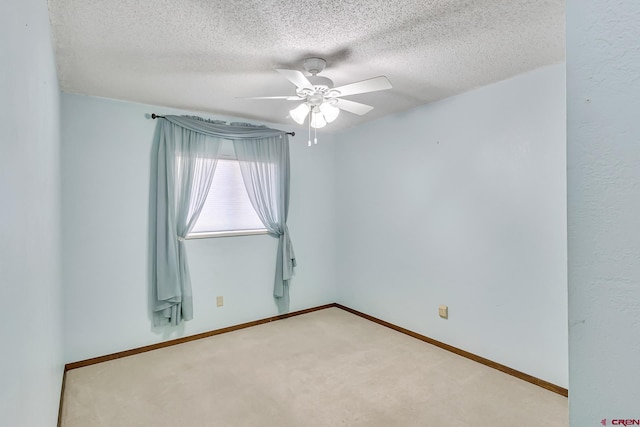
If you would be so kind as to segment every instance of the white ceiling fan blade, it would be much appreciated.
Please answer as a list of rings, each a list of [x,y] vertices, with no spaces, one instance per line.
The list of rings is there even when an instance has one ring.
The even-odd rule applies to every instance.
[[[297,96],[290,96],[286,95],[288,96],[272,96],[252,97],[243,97],[238,99],[263,99],[267,100],[274,99],[274,100],[281,99],[292,101],[299,101],[303,99]]]
[[[297,70],[279,69],[275,69],[277,71],[294,84],[297,88],[302,89],[304,88],[313,89],[313,85],[309,81],[304,75],[303,73]]]
[[[364,115],[370,111],[375,107],[368,105],[348,100],[338,98],[335,106],[343,110],[359,115]]]
[[[333,88],[333,90],[336,90],[340,92],[340,96],[346,96],[377,91],[384,90],[393,88],[390,82],[385,76],[381,76],[373,78],[349,84]]]

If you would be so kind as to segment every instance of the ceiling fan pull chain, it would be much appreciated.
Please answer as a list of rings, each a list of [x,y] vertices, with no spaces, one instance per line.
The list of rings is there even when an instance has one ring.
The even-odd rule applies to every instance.
[[[311,147],[311,135],[310,131],[311,127],[311,110],[308,115],[308,146]]]
[[[317,144],[317,128],[314,128],[314,144]]]

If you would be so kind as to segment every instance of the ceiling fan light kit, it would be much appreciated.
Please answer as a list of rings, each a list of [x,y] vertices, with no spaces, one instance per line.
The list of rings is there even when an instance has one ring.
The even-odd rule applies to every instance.
[[[318,107],[320,111],[324,116],[327,122],[330,123],[334,121],[338,117],[340,110],[339,108],[335,107],[335,100],[331,100],[323,103]]]
[[[393,87],[386,77],[381,76],[341,86],[335,88],[332,80],[326,77],[316,75],[325,69],[326,61],[321,58],[313,57],[305,60],[302,65],[311,76],[306,76],[300,71],[296,70],[280,69],[276,70],[296,86],[296,96],[282,96],[256,97],[251,99],[282,99],[292,101],[303,101],[300,105],[290,110],[289,115],[295,122],[302,125],[308,117],[309,129],[309,145],[311,145],[310,128],[319,129],[336,120],[341,109],[361,116],[372,110],[372,106],[340,98],[341,97],[389,89]],[[313,141],[317,144],[317,137]]]
[[[313,112],[312,110],[312,116],[310,124],[310,126],[314,128],[315,129],[322,128],[326,126],[327,122],[323,114],[318,111],[315,111],[315,107]]]
[[[302,103],[297,107],[289,111],[290,116],[294,119],[294,121],[301,125],[303,124],[310,110],[309,106],[305,103]]]

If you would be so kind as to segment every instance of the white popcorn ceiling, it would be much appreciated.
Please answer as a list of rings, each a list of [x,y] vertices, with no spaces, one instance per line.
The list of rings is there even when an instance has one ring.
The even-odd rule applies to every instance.
[[[238,117],[281,124],[282,130],[299,128],[287,115],[297,102],[236,99],[243,96],[295,95],[295,87],[277,72],[275,68],[303,69],[302,62],[307,57],[318,56],[327,59],[327,68],[321,75],[331,78],[337,86],[381,75],[387,76],[394,86],[391,90],[347,97],[374,106],[374,110],[362,117],[345,112],[322,131],[337,131],[446,97],[564,59],[564,0],[296,0],[209,1],[205,0],[48,0],[61,90],[65,92],[112,98]]]

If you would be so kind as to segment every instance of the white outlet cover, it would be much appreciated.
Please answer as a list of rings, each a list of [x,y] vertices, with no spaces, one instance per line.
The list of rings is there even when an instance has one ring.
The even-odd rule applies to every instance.
[[[439,314],[441,318],[448,319],[448,306],[444,305],[440,305],[439,308]]]

